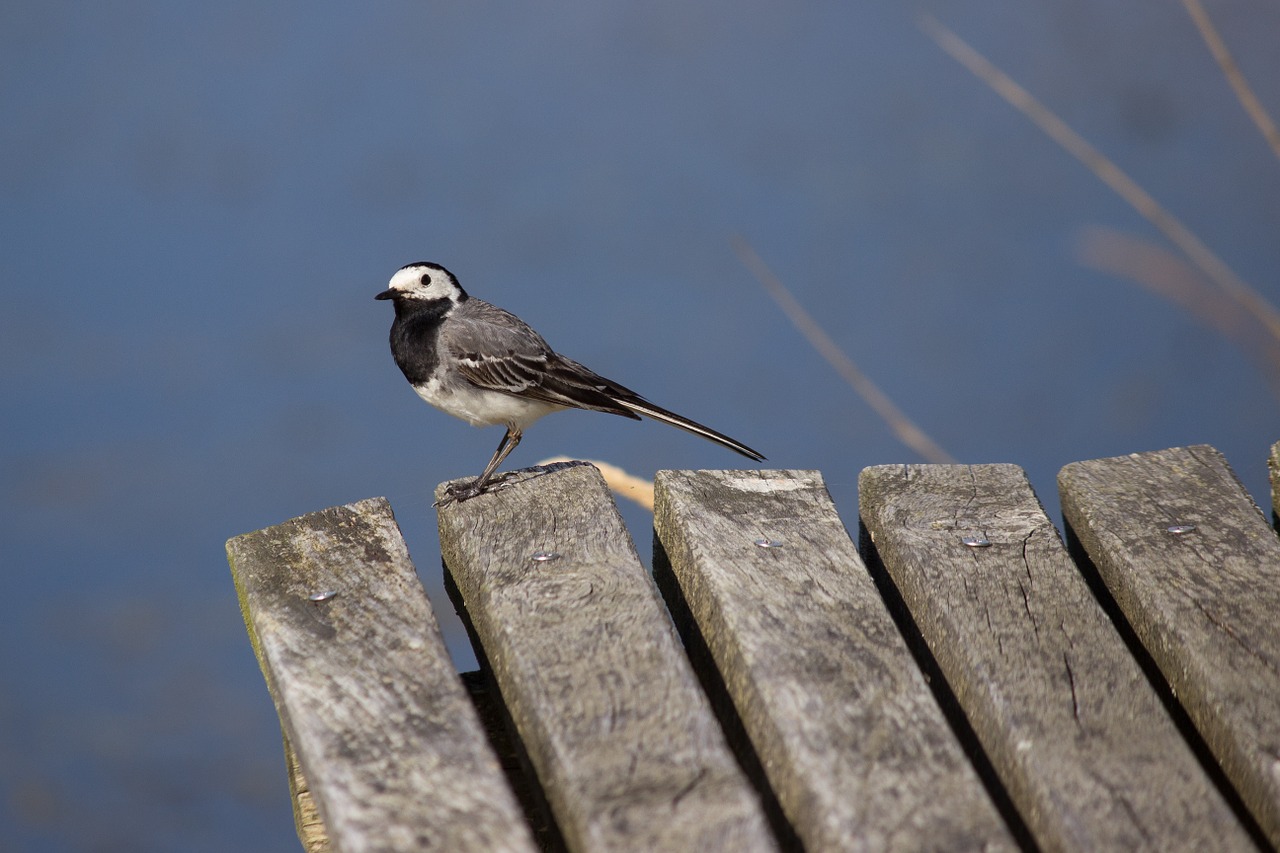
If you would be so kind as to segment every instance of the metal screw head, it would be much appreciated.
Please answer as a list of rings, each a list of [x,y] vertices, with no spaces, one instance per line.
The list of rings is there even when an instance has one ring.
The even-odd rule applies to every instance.
[[[320,603],[332,599],[338,594],[336,590],[325,590],[313,593],[308,597],[311,602]]]
[[[540,551],[531,555],[530,559],[535,562],[539,562],[539,563],[552,561],[557,559],[561,556],[559,553],[552,551]]]
[[[754,539],[753,544],[761,548],[779,548],[783,546],[783,542],[781,540],[777,540],[766,537]]]
[[[1166,529],[1169,534],[1180,535],[1191,532],[1196,531],[1196,526],[1188,524],[1175,524],[1167,527]]]
[[[993,544],[988,538],[977,536],[967,536],[962,538],[962,544],[972,548],[984,548],[989,547]]]

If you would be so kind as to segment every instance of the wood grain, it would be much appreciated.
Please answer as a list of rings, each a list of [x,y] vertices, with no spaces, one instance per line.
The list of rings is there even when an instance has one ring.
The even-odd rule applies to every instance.
[[[328,853],[332,849],[327,832],[311,791],[310,783],[306,780],[294,749],[287,733],[283,733],[282,737],[285,757],[286,771],[289,781],[296,831],[306,853]]]
[[[227,550],[245,621],[285,731],[324,823],[334,851],[528,851],[536,848],[447,653],[436,622],[387,502],[379,498],[313,513],[279,525],[228,540]],[[325,601],[310,601],[312,593],[335,592]]]
[[[518,472],[492,492],[442,508],[438,519],[446,569],[450,573],[568,847],[578,851],[627,850],[751,851],[777,848],[753,789],[735,762],[684,654],[651,578],[643,567],[600,475],[592,466],[569,464]],[[538,562],[534,554],[558,556]]]
[[[1280,848],[1280,604],[1280,542],[1219,452],[1206,445],[1069,464],[1058,475],[1064,514],[1115,601],[1272,844]]]
[[[660,471],[656,479],[655,529],[682,594],[785,813],[808,851],[889,850],[1013,850],[1013,841],[943,717],[837,515],[819,472],[812,471]]]
[[[1280,441],[1271,447],[1268,459],[1268,468],[1270,477],[1273,519],[1273,524],[1280,526]]]
[[[1039,845],[1045,850],[1250,850],[1254,844],[1202,769],[1113,625],[1091,594],[1019,467],[1011,465],[896,465],[865,469],[859,481],[862,520],[881,561],[991,762]]]

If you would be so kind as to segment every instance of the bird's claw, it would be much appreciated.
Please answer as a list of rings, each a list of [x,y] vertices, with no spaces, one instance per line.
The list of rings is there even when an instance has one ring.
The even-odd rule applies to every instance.
[[[453,483],[446,487],[444,495],[433,504],[438,508],[443,508],[455,503],[460,503],[477,496],[484,492],[484,486],[477,486],[477,481],[470,481],[462,483]]]
[[[432,505],[437,508],[443,508],[455,503],[460,503],[493,490],[508,479],[509,474],[502,474],[490,478],[487,482],[481,483],[478,479],[470,481],[453,483],[446,487],[444,495]]]

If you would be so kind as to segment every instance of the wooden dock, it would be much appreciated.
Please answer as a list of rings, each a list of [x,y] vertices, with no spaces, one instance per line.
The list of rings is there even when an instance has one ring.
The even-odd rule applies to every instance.
[[[248,632],[280,717],[299,833],[309,851],[514,851],[1235,850],[1280,849],[1280,539],[1214,448],[1198,446],[1068,464],[1057,480],[1068,534],[1065,544],[1017,465],[901,465],[870,467],[860,474],[858,539],[851,538],[816,471],[661,471],[656,480],[652,575],[645,568],[596,469],[572,462],[518,472],[495,492],[440,510],[439,523],[447,587],[474,641],[480,672],[456,673],[387,501],[380,498],[328,509],[229,540],[228,553]],[[1273,494],[1280,496],[1280,443],[1270,454]]]

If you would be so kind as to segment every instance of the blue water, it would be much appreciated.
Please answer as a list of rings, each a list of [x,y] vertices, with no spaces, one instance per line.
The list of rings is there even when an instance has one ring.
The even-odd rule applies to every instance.
[[[1093,225],[1169,246],[1151,226],[923,35],[914,16],[927,9],[1006,70],[1130,173],[1273,303],[1280,302],[1280,165],[1243,114],[1180,6],[1166,3],[860,3],[287,4],[9,4],[0,11],[0,288],[0,526],[7,606],[0,635],[0,849],[44,851],[296,850],[274,712],[245,637],[223,552],[225,538],[306,512],[379,494],[390,497],[460,666],[472,663],[441,586],[430,494],[440,480],[478,472],[499,438],[430,410],[411,393],[386,352],[391,308],[372,299],[399,265],[424,258],[447,264],[473,293],[520,313],[568,356],[764,451],[773,467],[822,469],[850,528],[856,528],[856,474],[865,465],[917,460],[803,341],[733,254],[731,236],[743,234],[855,361],[919,424],[961,461],[1021,463],[1052,514],[1056,470],[1074,460],[1204,442],[1223,450],[1257,500],[1266,501],[1265,453],[1280,436],[1280,403],[1250,350],[1134,284],[1081,265],[1077,241]],[[674,429],[570,412],[541,421],[510,461],[518,467],[555,454],[608,460],[642,476],[659,468],[738,467],[740,458]],[[1244,0],[1211,10],[1265,104],[1280,113],[1280,8]],[[645,552],[649,519],[622,508]]]

